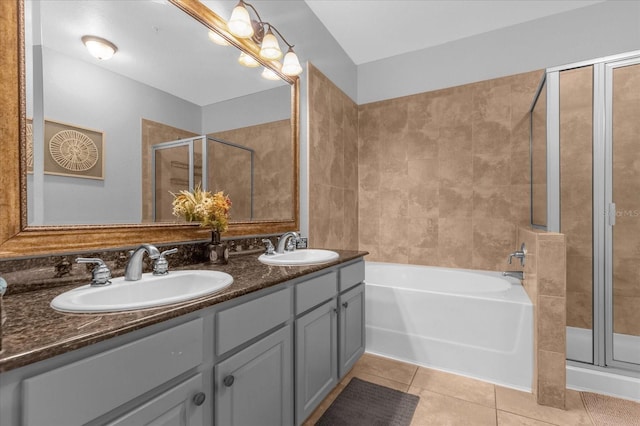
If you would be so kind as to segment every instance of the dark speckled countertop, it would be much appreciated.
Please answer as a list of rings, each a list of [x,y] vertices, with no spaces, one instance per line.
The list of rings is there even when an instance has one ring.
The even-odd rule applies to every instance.
[[[0,372],[11,370],[151,325],[195,311],[317,271],[364,256],[366,252],[336,250],[340,256],[337,261],[320,265],[297,267],[267,266],[257,261],[258,255],[246,255],[233,257],[227,265],[215,265],[203,263],[175,269],[211,269],[226,272],[234,277],[234,283],[224,290],[215,294],[186,302],[151,309],[105,314],[66,314],[53,310],[49,304],[55,296],[85,283],[61,286],[14,294],[4,298],[4,307],[8,318],[2,329],[2,352],[0,352]]]

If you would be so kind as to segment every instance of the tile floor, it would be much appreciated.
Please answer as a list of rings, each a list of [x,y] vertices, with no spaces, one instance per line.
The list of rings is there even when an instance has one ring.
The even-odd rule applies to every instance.
[[[413,418],[412,426],[427,425],[496,425],[503,426],[522,425],[539,426],[552,424],[562,426],[593,425],[585,409],[579,392],[567,389],[566,410],[537,405],[532,394],[511,389],[473,379],[429,369],[365,353],[352,370],[326,398],[303,425],[312,426],[316,422],[353,377],[421,396]]]

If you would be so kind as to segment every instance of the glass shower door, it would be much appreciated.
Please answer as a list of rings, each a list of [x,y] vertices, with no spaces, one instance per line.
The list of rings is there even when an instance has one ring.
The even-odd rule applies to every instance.
[[[205,156],[206,147],[203,136],[181,140],[157,144],[152,146],[152,174],[153,196],[153,217],[155,222],[172,222],[180,220],[172,215],[173,209],[172,204],[174,196],[182,190],[193,190],[197,185],[206,190],[206,178],[203,163]]]
[[[607,248],[606,292],[608,309],[607,322],[607,364],[635,369],[634,364],[640,365],[640,60],[635,60],[608,64],[606,68],[606,122],[610,124],[607,131],[608,165],[610,169],[607,174],[609,178],[607,201],[609,205]]]

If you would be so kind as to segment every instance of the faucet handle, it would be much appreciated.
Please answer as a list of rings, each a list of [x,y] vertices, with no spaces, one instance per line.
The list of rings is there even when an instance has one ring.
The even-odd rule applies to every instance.
[[[520,260],[521,266],[525,266],[525,257],[527,252],[526,248],[525,243],[522,243],[521,248],[521,249],[510,254],[509,253],[508,260],[508,264],[512,264],[512,258],[515,257]]]
[[[92,271],[92,277],[91,286],[105,286],[111,284],[111,273],[109,269],[102,259],[98,258],[76,258],[76,263],[95,264],[97,265]]]
[[[274,255],[275,253],[275,248],[271,240],[264,238],[266,239],[262,239],[262,241],[265,245],[265,250],[266,248],[265,254],[270,255]]]
[[[169,265],[167,260],[166,260],[165,256],[177,253],[179,249],[174,248],[169,250],[164,251],[160,254],[159,258],[154,261],[153,268],[153,275],[164,275],[168,273],[168,269]]]

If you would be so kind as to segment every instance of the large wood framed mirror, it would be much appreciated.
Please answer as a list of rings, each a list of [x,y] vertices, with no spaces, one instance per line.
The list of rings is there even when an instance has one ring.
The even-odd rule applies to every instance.
[[[236,39],[226,31],[226,22],[203,3],[193,0],[110,2],[84,2],[69,13],[38,0],[0,1],[2,91],[0,148],[4,158],[0,170],[0,258],[126,247],[144,242],[159,243],[208,240],[211,233],[195,224],[180,223],[154,207],[169,198],[164,193],[179,190],[185,178],[175,175],[168,180],[179,186],[165,187],[152,176],[165,162],[178,170],[191,169],[191,184],[204,176],[225,176],[225,186],[241,188],[233,182],[249,175],[255,183],[248,201],[253,209],[241,208],[225,236],[272,234],[298,229],[299,115],[299,78],[282,75],[275,64],[261,59],[253,41]],[[79,23],[63,25],[74,30],[57,34],[47,26],[65,16],[76,14],[76,19],[91,20],[91,10],[83,15],[83,7],[120,5],[127,12],[125,22],[119,25],[106,8],[92,13],[108,24],[109,32],[120,26],[131,29],[135,44],[113,35],[121,59],[99,69],[89,61],[80,61],[72,56],[84,48],[74,31],[87,31]],[[97,176],[80,176],[69,173],[58,173],[46,164],[51,132],[59,130],[64,129],[96,131],[104,161]],[[156,145],[178,140],[192,140],[192,164],[168,156],[168,150],[151,150]],[[221,152],[219,140],[252,152],[253,166],[245,171],[231,166],[231,151]],[[275,82],[260,81],[259,70],[241,67],[235,60],[242,50],[281,78]],[[211,30],[230,42],[229,48],[215,45],[207,39]],[[128,87],[115,89],[98,74],[127,82]],[[152,53],[144,43],[148,39],[164,49]],[[211,190],[225,190],[220,183],[204,180]],[[83,67],[98,70],[88,78],[79,73]],[[142,59],[133,57],[134,47],[149,55]],[[250,74],[254,76],[240,83],[228,79]],[[174,104],[167,110],[160,107],[166,98]],[[154,69],[135,67],[140,62],[151,63]],[[199,53],[196,58],[180,56],[187,51]],[[180,66],[169,66],[166,57],[174,59]],[[63,51],[72,38],[76,43],[67,51]],[[262,140],[269,134],[277,144]],[[135,22],[135,16],[145,16],[142,22]],[[136,71],[148,79],[136,78]],[[100,90],[107,97],[99,99]],[[125,97],[133,92],[137,98]]]

